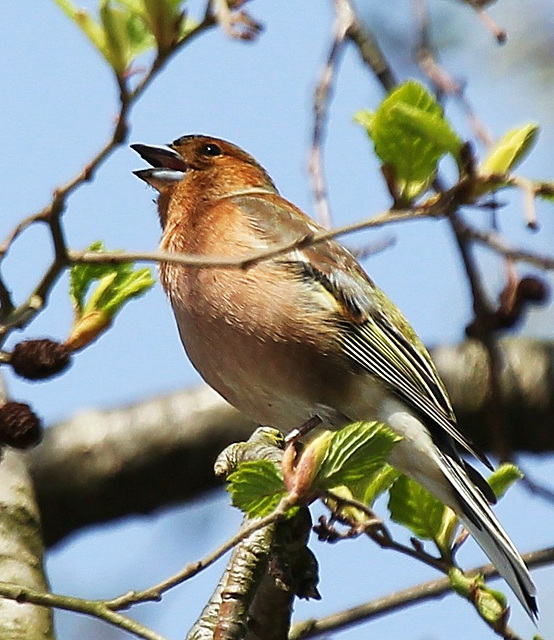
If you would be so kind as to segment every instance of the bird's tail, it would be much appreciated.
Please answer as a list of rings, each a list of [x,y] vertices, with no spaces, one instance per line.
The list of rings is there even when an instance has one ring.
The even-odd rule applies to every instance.
[[[536,621],[538,611],[535,595],[536,589],[528,570],[520,554],[494,514],[486,498],[470,479],[465,470],[457,461],[441,452],[439,463],[444,474],[454,490],[457,501],[455,511],[476,541],[511,588],[531,618]]]

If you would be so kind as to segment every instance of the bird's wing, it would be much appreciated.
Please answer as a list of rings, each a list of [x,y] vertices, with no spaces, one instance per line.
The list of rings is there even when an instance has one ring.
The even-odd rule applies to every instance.
[[[366,275],[350,253],[336,243],[313,246],[305,250],[309,265],[306,269],[326,290],[334,295],[341,304],[345,313],[338,323],[341,330],[339,334],[343,349],[350,358],[369,373],[385,383],[393,393],[426,418],[425,422],[436,442],[445,445],[448,440],[447,435],[489,467],[493,468],[485,455],[478,451],[467,437],[459,431],[451,404],[444,386],[426,349],[400,311]],[[331,260],[339,250],[342,255],[339,261],[346,263],[342,268],[330,267]]]
[[[337,242],[330,240],[300,249],[277,259],[288,263],[300,276],[315,286],[321,287],[336,300],[338,311],[336,321],[340,330],[338,335],[344,351],[351,360],[387,385],[392,392],[423,416],[435,441],[448,448],[448,436],[492,469],[492,466],[484,454],[476,450],[471,441],[458,430],[452,407],[444,386],[426,349],[400,311],[368,277],[350,252]],[[268,243],[284,244],[322,229],[292,204],[285,206],[285,202],[277,196],[251,196],[239,196],[241,209],[247,214],[250,210],[252,223]]]
[[[426,418],[425,422],[437,443],[444,442],[445,433],[491,468],[490,463],[484,455],[475,449],[471,441],[458,430],[451,406],[441,381],[428,356],[390,322],[385,312],[372,315],[361,325],[342,324],[341,342],[348,356],[366,370],[388,384],[389,388],[405,402]]]

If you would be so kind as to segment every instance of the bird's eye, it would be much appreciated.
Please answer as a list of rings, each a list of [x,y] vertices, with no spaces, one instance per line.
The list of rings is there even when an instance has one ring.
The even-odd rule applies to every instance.
[[[219,146],[215,144],[211,143],[207,144],[202,147],[202,152],[204,155],[213,156],[217,156],[222,154],[222,152]]]

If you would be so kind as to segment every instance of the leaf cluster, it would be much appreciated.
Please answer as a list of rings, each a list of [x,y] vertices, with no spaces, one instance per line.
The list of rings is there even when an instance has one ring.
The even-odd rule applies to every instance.
[[[325,431],[312,440],[297,459],[293,468],[285,463],[282,468],[273,462],[258,460],[241,464],[237,470],[228,477],[228,488],[232,496],[233,504],[244,511],[250,517],[260,517],[268,514],[285,494],[293,494],[296,503],[308,503],[324,493],[344,485],[357,494],[361,493],[374,499],[387,488],[383,478],[385,469],[390,467],[385,461],[385,457],[399,439],[388,427],[376,422],[353,423],[337,432]],[[272,490],[276,496],[273,501],[266,499]]]
[[[105,263],[88,263],[74,265],[70,272],[70,297],[74,306],[75,318],[68,344],[73,349],[80,349],[94,340],[110,326],[113,318],[126,302],[142,295],[153,286],[155,281],[149,268],[135,269],[132,263],[109,264]],[[89,251],[102,252],[105,248],[100,240],[90,245]]]
[[[466,536],[460,533],[460,521],[454,512],[443,504],[415,481],[397,471],[386,462],[386,458],[400,438],[383,424],[374,422],[353,423],[337,432],[325,431],[312,440],[292,464],[286,450],[282,465],[266,459],[243,462],[227,479],[233,505],[239,508],[250,518],[268,516],[286,497],[294,510],[300,504],[308,504],[318,498],[323,498],[338,520],[358,531],[364,531],[369,522],[369,513],[377,497],[389,491],[388,508],[392,520],[406,528],[413,536],[422,541],[430,541],[438,552],[439,559],[450,577],[453,589],[474,603],[480,614],[491,624],[500,620],[505,613],[505,597],[486,586],[481,576],[468,578],[458,569],[455,560],[455,553]],[[488,481],[496,496],[500,497],[522,474],[514,464],[503,464],[489,477]]]
[[[187,18],[183,9],[184,0],[101,0],[99,4],[98,19],[93,18],[87,11],[78,8],[69,0],[54,0],[64,12],[83,32],[96,49],[105,59],[119,78],[123,78],[128,71],[131,64],[138,56],[146,51],[156,48],[159,55],[163,57],[167,53],[187,35],[194,26],[193,22]]]
[[[515,184],[512,172],[525,158],[533,147],[538,135],[538,125],[527,124],[509,131],[496,142],[478,165],[471,157],[471,167],[467,163],[467,148],[444,115],[443,108],[429,91],[417,81],[408,81],[391,92],[374,112],[362,110],[355,115],[355,121],[363,126],[373,143],[375,152],[381,161],[384,175],[397,207],[409,206],[430,189],[436,177],[440,160],[448,156],[454,159],[458,168],[459,180],[467,179],[471,172],[471,185],[465,196],[466,202],[472,202],[484,195]],[[534,195],[554,200],[554,183],[537,182],[532,184]]]

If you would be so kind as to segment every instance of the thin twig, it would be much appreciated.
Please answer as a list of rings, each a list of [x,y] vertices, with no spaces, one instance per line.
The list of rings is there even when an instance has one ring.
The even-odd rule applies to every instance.
[[[283,520],[290,505],[286,496],[272,513],[243,527],[230,539],[203,559],[189,565],[175,575],[146,590],[128,593],[110,600],[90,600],[38,591],[22,586],[0,581],[0,596],[15,601],[68,610],[92,616],[125,630],[140,638],[148,640],[165,640],[162,636],[151,630],[134,620],[117,611],[141,602],[160,600],[164,592],[192,577],[212,564],[229,550],[254,532],[268,525]]]
[[[480,7],[476,7],[476,11],[478,16],[485,26],[491,33],[496,40],[498,44],[504,44],[508,38],[506,30],[501,27]]]
[[[289,636],[289,640],[300,640],[322,635],[333,631],[342,630],[363,622],[367,622],[394,611],[437,598],[452,592],[451,584],[449,578],[440,578],[412,587],[372,601],[317,620],[307,620],[294,625]],[[554,560],[554,546],[525,554],[523,558],[529,567],[539,567],[547,564],[551,564]],[[486,578],[493,578],[498,577],[498,571],[491,563],[467,571],[466,574],[481,574]]]
[[[339,496],[331,492],[327,492],[327,496],[332,500],[336,501],[340,508],[340,504],[353,507],[359,510],[367,516],[368,521],[360,523],[351,523],[347,518],[343,518],[340,512],[337,512],[326,503],[325,504],[332,512],[334,517],[339,521],[346,525],[353,526],[353,533],[348,537],[356,536],[364,533],[380,546],[381,548],[394,550],[402,554],[420,561],[443,573],[447,573],[450,566],[442,559],[425,552],[422,546],[416,547],[411,547],[398,542],[394,539],[387,528],[382,521],[367,505],[355,499]]]
[[[471,252],[470,239],[465,232],[465,228],[457,212],[452,211],[449,218],[451,227],[454,234],[470,286],[473,300],[473,308],[475,316],[475,326],[479,328],[476,336],[481,342],[485,348],[489,363],[489,379],[490,401],[489,405],[490,417],[490,425],[495,449],[501,460],[507,460],[510,456],[511,449],[504,423],[503,415],[503,399],[501,378],[502,364],[502,357],[494,333],[490,328],[487,321],[493,311],[487,298],[475,260]]]
[[[527,179],[522,176],[517,176],[513,175],[510,179],[510,183],[520,188],[523,193],[523,198],[524,210],[527,227],[532,230],[537,230],[538,228],[536,212],[535,199],[537,194],[540,189],[540,185],[535,184],[533,181]]]
[[[160,251],[146,252],[118,252],[68,251],[68,258],[71,263],[108,263],[117,264],[127,262],[165,262],[184,265],[197,268],[239,268],[246,269],[260,262],[289,252],[295,249],[313,246],[339,236],[370,228],[382,226],[389,223],[426,218],[438,218],[441,214],[435,209],[419,208],[415,210],[387,210],[378,214],[367,220],[304,236],[292,241],[262,250],[237,258],[212,256],[208,257],[193,254],[173,253]]]
[[[554,257],[535,253],[521,249],[515,249],[508,246],[505,243],[497,233],[493,231],[485,231],[474,228],[464,224],[465,228],[464,233],[471,239],[508,259],[518,262],[524,262],[532,265],[544,270],[554,270]]]
[[[554,504],[554,488],[548,487],[534,479],[518,462],[518,466],[523,474],[522,482],[522,486],[530,492],[531,494],[536,495],[545,500],[553,504]]]
[[[12,298],[11,293],[7,287],[1,276],[0,279],[0,323],[6,319],[13,311],[15,307]]]
[[[405,545],[393,539],[387,528],[383,527],[378,531],[369,529],[365,533],[383,549],[391,549],[421,562],[443,573],[448,572],[448,566],[445,561],[430,554],[423,550],[424,547],[416,548]]]
[[[363,62],[370,69],[386,92],[392,91],[397,86],[397,80],[393,70],[383,53],[375,37],[365,26],[359,19],[356,19],[350,28],[347,34],[352,43],[356,45]]]
[[[159,601],[163,593],[194,576],[211,565],[231,549],[254,532],[264,527],[284,519],[290,506],[289,497],[285,496],[273,512],[244,526],[233,536],[219,547],[200,560],[188,565],[176,574],[144,590],[130,592],[105,602],[106,606],[114,610],[118,610],[140,602],[153,601]]]
[[[327,228],[331,227],[331,216],[323,167],[322,153],[322,145],[325,131],[327,110],[332,92],[335,71],[338,64],[340,55],[343,51],[346,37],[348,32],[355,20],[355,14],[349,0],[334,0],[335,10],[335,19],[333,27],[333,38],[329,54],[315,91],[313,108],[314,114],[314,120],[309,163],[309,171],[315,203],[316,218],[323,227]]]
[[[30,588],[5,582],[0,582],[0,596],[21,603],[27,603],[71,611],[88,615],[102,620],[119,628],[127,631],[137,637],[149,640],[166,640],[162,636],[134,620],[113,610],[102,601],[89,600],[63,595],[37,591]]]
[[[20,234],[24,232],[31,225],[39,221],[44,222],[45,220],[44,214],[41,211],[40,213],[31,215],[25,218],[10,232],[8,236],[2,244],[0,244],[0,260],[3,259],[7,251]]]
[[[129,95],[130,102],[133,103],[140,97],[151,83],[172,58],[185,46],[191,41],[216,24],[216,20],[210,10],[211,0],[208,0],[202,21],[199,23],[189,32],[170,50],[162,55],[157,56],[148,72]]]
[[[61,274],[70,263],[67,256],[67,248],[61,223],[61,218],[66,208],[68,198],[79,188],[93,179],[95,173],[116,148],[127,140],[129,128],[127,118],[133,106],[148,86],[172,57],[190,40],[215,24],[215,20],[209,10],[208,1],[204,19],[168,52],[158,54],[149,70],[133,91],[127,88],[127,79],[115,76],[119,89],[119,110],[111,136],[108,141],[76,176],[55,190],[51,202],[40,211],[26,218],[16,226],[0,247],[0,264],[13,243],[23,231],[36,222],[48,222],[54,248],[55,258],[32,293],[19,307],[15,308],[8,289],[0,278],[0,301],[2,305],[0,332],[0,346],[13,329],[25,327],[44,307],[50,291]]]
[[[457,81],[438,63],[431,40],[430,23],[425,0],[414,0],[415,11],[419,27],[420,38],[417,46],[416,55],[419,66],[435,86],[439,93],[455,96],[459,104],[465,112],[476,136],[485,147],[490,147],[493,142],[492,137],[481,120],[479,119],[465,95],[462,84]]]
[[[232,38],[252,41],[256,37],[262,29],[262,25],[248,15],[243,11],[232,11],[238,6],[243,3],[237,2],[233,6],[226,0],[211,0],[213,15],[228,36]]]

